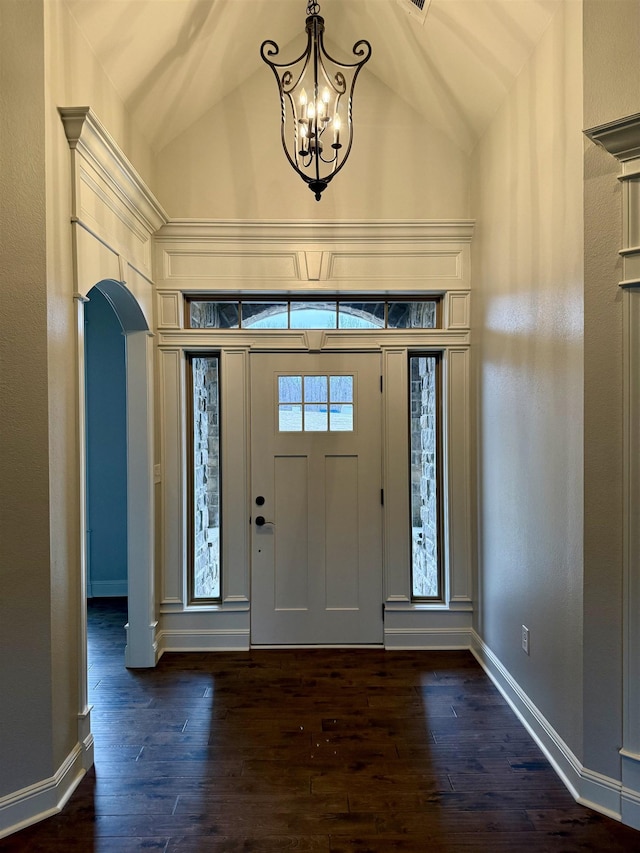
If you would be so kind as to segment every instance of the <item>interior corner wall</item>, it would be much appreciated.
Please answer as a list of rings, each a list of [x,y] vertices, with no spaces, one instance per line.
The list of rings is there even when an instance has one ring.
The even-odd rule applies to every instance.
[[[619,180],[620,164],[603,149],[587,141],[584,156],[584,202],[585,270],[584,293],[585,481],[584,504],[584,633],[585,677],[584,683],[585,765],[606,776],[619,779],[620,761],[618,750],[622,742],[622,695],[623,495],[623,415],[622,296],[618,283],[623,278],[622,263],[618,253],[622,245],[622,200]],[[640,3],[636,0],[584,0],[584,127],[589,128],[640,112]]]
[[[45,197],[44,34],[42,0],[11,0],[0,4],[0,216],[1,315],[3,320],[0,425],[1,440],[0,469],[0,559],[2,571],[2,593],[0,597],[0,682],[2,686],[0,705],[0,798],[53,774],[50,560],[47,321]]]
[[[287,161],[280,140],[280,105],[274,76],[266,66],[160,151],[157,160],[157,195],[172,217],[203,219],[365,220],[376,219],[463,219],[469,216],[468,184],[469,176],[469,157],[440,131],[435,129],[366,69],[359,75],[354,98],[354,140],[349,162],[324,192],[319,203]]]
[[[582,535],[583,398],[582,91],[582,42],[581,3],[561,3],[541,41],[472,157],[472,214],[477,223],[472,249],[474,294],[472,331],[476,370],[477,451],[478,599],[476,630],[482,642],[575,756],[582,753]],[[521,625],[530,628],[530,654],[521,649]]]

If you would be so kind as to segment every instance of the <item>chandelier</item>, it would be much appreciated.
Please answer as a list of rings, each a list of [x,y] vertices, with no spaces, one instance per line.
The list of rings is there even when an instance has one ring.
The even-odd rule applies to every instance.
[[[262,58],[272,69],[277,81],[282,107],[281,140],[287,158],[294,169],[308,185],[318,201],[327,185],[343,167],[350,153],[353,138],[352,121],[352,101],[356,78],[361,68],[371,56],[371,46],[367,40],[360,40],[353,46],[353,54],[360,60],[352,64],[343,64],[334,59],[326,52],[323,41],[325,23],[318,3],[309,1],[307,7],[306,31],[308,40],[306,50],[292,62],[280,64],[272,60],[279,54],[279,46],[272,40],[263,41],[260,50]]]

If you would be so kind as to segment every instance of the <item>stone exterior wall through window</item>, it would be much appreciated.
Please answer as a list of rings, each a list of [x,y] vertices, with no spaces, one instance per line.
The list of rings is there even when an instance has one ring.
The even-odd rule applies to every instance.
[[[192,357],[193,394],[193,532],[193,579],[192,587],[194,599],[214,599],[220,597],[220,487],[219,378],[217,357]]]
[[[437,356],[412,356],[410,360],[411,442],[411,492],[413,596],[419,598],[439,598],[438,546],[437,445]]]

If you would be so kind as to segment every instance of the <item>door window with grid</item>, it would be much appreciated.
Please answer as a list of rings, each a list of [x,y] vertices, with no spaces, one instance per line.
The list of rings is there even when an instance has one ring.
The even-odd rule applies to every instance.
[[[278,380],[278,427],[280,432],[345,432],[354,430],[354,377],[350,375],[317,375],[279,375]]]

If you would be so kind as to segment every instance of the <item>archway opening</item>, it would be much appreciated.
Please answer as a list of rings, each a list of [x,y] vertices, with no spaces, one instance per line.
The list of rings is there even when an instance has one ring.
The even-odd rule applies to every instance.
[[[87,595],[96,598],[127,600],[125,666],[133,668],[155,666],[155,616],[153,608],[153,552],[151,528],[153,495],[151,371],[152,357],[148,325],[138,302],[122,282],[104,279],[90,290],[85,305],[85,364],[86,578]]]
[[[86,477],[87,555],[87,598],[122,598],[128,596],[127,581],[127,423],[126,392],[126,343],[121,322],[111,303],[98,287],[94,287],[85,306]]]

